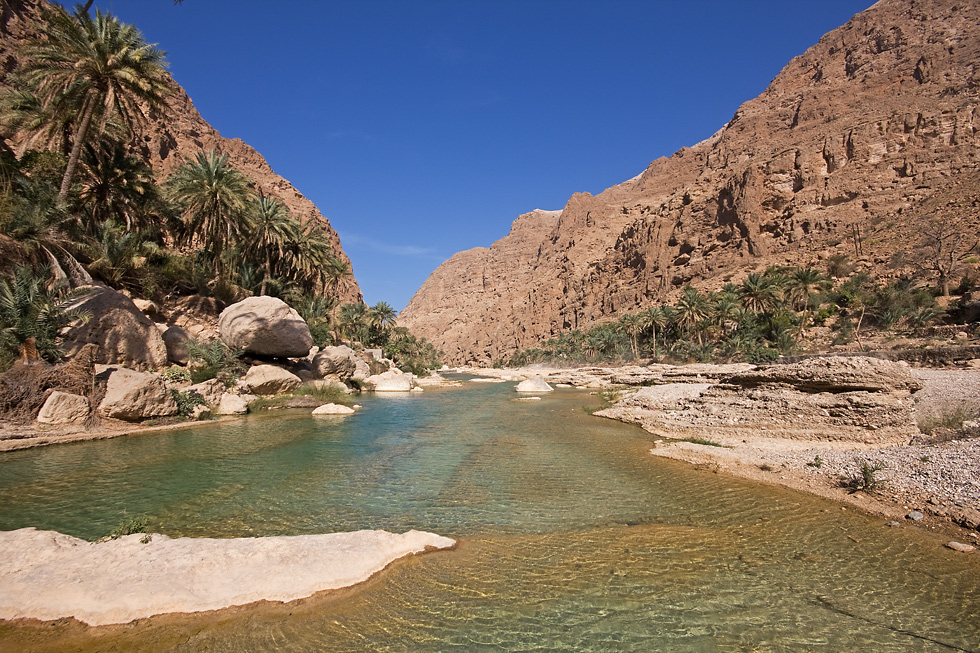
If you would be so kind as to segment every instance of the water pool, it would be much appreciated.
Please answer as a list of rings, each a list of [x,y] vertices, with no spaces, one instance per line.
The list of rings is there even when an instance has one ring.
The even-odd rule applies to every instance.
[[[418,528],[460,538],[458,550],[404,560],[362,586],[285,605],[262,604],[197,615],[165,615],[123,626],[88,628],[72,623],[43,626],[1,624],[0,641],[35,648],[95,650],[546,650],[837,651],[865,647],[875,651],[980,650],[980,570],[973,557],[942,549],[935,539],[910,529],[886,529],[884,521],[786,490],[738,481],[645,454],[653,437],[633,427],[590,416],[584,409],[598,400],[581,390],[561,389],[535,402],[519,401],[509,384],[476,384],[413,395],[362,397],[363,410],[351,417],[314,418],[297,413],[253,417],[239,422],[7,453],[0,460],[0,529],[36,526],[94,540],[128,517],[146,515],[151,529],[173,536],[263,536],[381,528],[396,531]]]

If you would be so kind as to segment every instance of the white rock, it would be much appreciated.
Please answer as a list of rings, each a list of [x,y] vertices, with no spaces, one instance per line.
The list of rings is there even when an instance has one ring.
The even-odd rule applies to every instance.
[[[232,349],[243,349],[254,354],[279,357],[306,357],[314,343],[307,325],[297,312],[280,299],[266,296],[249,298],[227,307],[220,315],[218,324],[221,340]]]
[[[955,541],[951,541],[946,544],[946,547],[959,552],[968,553],[975,551],[976,547],[972,545],[960,543]]]
[[[87,419],[90,411],[89,401],[86,397],[54,390],[49,396],[41,408],[36,419],[39,423],[48,424],[67,424],[81,422]]]
[[[314,415],[344,415],[353,414],[355,410],[349,407],[332,403],[328,403],[315,408],[312,413]]]
[[[192,385],[186,388],[185,392],[189,394],[194,394],[202,398],[208,406],[214,406],[220,401],[221,397],[226,391],[224,383],[217,379],[211,379],[200,383]]]
[[[382,374],[370,376],[364,383],[376,392],[408,392],[412,390],[413,374],[402,373],[398,370],[390,370]]]
[[[307,597],[321,591],[346,587],[365,581],[399,558],[433,549],[452,548],[456,541],[430,533],[411,531],[401,534],[366,530],[349,533],[230,539],[202,538],[172,538],[154,533],[147,544],[140,533],[94,544],[55,532],[27,528],[0,533],[0,619],[34,618],[47,621],[71,616],[91,626],[128,622],[162,613],[210,611],[264,600],[285,602]]]
[[[178,408],[162,377],[155,374],[138,372],[124,368],[117,368],[109,375],[105,395],[98,409],[100,414],[112,418],[134,421],[156,417],[176,415]]]
[[[250,368],[240,383],[240,387],[247,392],[262,395],[273,395],[291,391],[299,387],[302,383],[301,379],[287,370],[274,365],[258,365]]]
[[[516,386],[515,390],[518,392],[527,392],[531,393],[550,392],[554,389],[545,381],[539,377],[534,377],[521,382]]]
[[[225,392],[221,397],[217,406],[214,412],[218,415],[242,415],[247,413],[248,409],[248,403],[244,396]]]

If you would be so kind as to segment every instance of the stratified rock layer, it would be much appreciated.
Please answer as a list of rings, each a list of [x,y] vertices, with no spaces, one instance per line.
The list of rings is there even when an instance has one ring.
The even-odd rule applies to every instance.
[[[457,253],[432,274],[399,317],[399,323],[433,342],[452,364],[488,363],[568,329],[586,328],[606,318],[673,299],[688,282],[710,290],[773,264],[811,265],[827,254],[848,253],[866,269],[893,274],[922,274],[914,265],[923,225],[934,218],[946,219],[954,230],[975,234],[980,227],[980,174],[980,135],[977,124],[980,82],[980,4],[919,0],[881,0],[789,62],[761,96],[742,105],[726,126],[708,140],[655,161],[641,175],[597,195],[574,194],[560,213],[538,211],[518,217],[510,233],[490,246]]]

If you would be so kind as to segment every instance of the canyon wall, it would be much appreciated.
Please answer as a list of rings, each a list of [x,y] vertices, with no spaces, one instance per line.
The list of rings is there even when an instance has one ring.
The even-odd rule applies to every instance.
[[[923,226],[939,218],[960,231],[980,231],[980,198],[977,181],[980,158],[980,5],[936,0],[881,0],[789,62],[760,96],[743,104],[727,124],[708,140],[653,162],[641,175],[597,195],[575,194],[560,213],[535,212],[518,217],[510,234],[490,246],[458,253],[432,273],[400,316],[398,321],[444,350],[450,363],[487,363],[569,329],[580,328],[676,297],[686,283],[710,290],[772,265],[813,265],[835,253],[848,253],[862,268],[884,275],[917,271],[894,262],[914,262]]]

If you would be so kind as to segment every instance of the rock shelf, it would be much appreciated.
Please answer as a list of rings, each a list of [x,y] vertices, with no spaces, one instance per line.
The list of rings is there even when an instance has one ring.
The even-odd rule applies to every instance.
[[[0,619],[34,618],[47,621],[71,616],[91,626],[128,622],[163,613],[208,611],[265,600],[286,602],[303,598],[324,590],[337,589],[363,582],[399,558],[428,551],[453,548],[455,540],[415,530],[400,534],[374,530],[330,534],[236,539],[172,538],[162,535],[131,534],[114,540],[93,543],[55,532],[27,528],[0,533]]]

